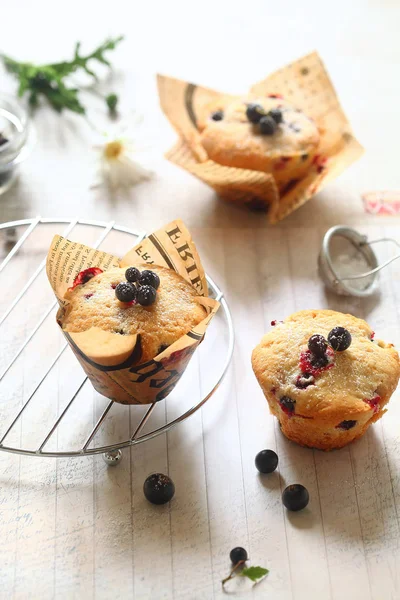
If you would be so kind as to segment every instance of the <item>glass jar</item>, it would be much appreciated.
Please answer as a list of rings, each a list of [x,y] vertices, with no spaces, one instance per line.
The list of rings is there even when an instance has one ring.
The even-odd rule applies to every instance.
[[[0,94],[0,195],[9,189],[16,179],[19,164],[26,158],[32,146],[33,141],[32,128],[26,111],[13,97]]]

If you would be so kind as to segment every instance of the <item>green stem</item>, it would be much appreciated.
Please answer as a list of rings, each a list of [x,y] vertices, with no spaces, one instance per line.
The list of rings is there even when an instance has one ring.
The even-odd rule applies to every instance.
[[[228,581],[234,578],[234,574],[237,569],[241,566],[245,564],[246,561],[242,560],[236,564],[230,573],[229,576],[222,580],[222,585],[223,585]]]

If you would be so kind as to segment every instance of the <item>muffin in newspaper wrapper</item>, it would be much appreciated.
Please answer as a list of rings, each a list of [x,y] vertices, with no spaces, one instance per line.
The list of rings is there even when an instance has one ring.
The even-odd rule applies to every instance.
[[[47,258],[47,275],[60,305],[57,320],[63,333],[74,353],[97,392],[115,401],[124,404],[149,404],[162,400],[173,390],[183,373],[197,347],[201,342],[209,324],[219,307],[219,303],[208,297],[208,288],[204,270],[189,231],[180,220],[176,220],[149,236],[132,249],[121,259],[112,255],[66,239],[60,236],[54,236]],[[205,308],[206,316],[199,324],[151,360],[141,364],[141,346],[140,335],[121,335],[93,327],[83,332],[75,333],[64,331],[61,327],[64,309],[67,303],[64,297],[67,290],[81,271],[96,267],[105,271],[111,268],[131,266],[144,263],[162,266],[174,270],[193,286],[198,294],[198,300]]]
[[[286,101],[298,108],[315,121],[320,133],[320,142],[317,155],[309,173],[302,179],[288,181],[284,190],[279,191],[272,174],[259,171],[223,166],[209,159],[202,145],[197,124],[210,102],[228,95],[190,83],[160,75],[158,77],[158,88],[161,106],[163,111],[179,135],[177,144],[167,152],[166,157],[172,162],[182,167],[212,187],[224,199],[256,209],[267,209],[267,219],[273,225],[304,204],[327,183],[336,177],[363,154],[363,148],[354,137],[349,123],[342,109],[330,79],[318,54],[314,52],[284,67],[251,87],[250,93],[257,96],[282,95]]]

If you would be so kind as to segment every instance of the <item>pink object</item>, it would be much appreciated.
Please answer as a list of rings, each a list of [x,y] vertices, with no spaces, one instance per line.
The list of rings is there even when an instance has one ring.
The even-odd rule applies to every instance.
[[[370,214],[383,215],[396,215],[400,213],[400,192],[392,191],[376,191],[374,192],[368,192],[362,195],[362,199],[365,212]]]

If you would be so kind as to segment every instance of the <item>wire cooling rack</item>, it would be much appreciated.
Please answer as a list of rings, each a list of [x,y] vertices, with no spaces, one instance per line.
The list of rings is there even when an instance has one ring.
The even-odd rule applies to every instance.
[[[213,327],[213,320],[199,350],[214,363],[213,372],[207,376],[207,389],[197,393],[199,399],[194,405],[187,408],[183,399],[190,397],[192,388],[182,382],[186,376],[186,372],[170,396],[162,402],[152,404],[147,407],[125,406],[110,401],[95,393],[93,414],[97,417],[91,419],[86,410],[82,415],[75,409],[87,400],[79,397],[90,384],[80,367],[73,379],[78,385],[62,402],[53,402],[51,395],[42,392],[47,388],[54,389],[54,373],[63,369],[61,362],[71,351],[66,343],[60,339],[57,352],[47,351],[48,336],[57,331],[54,317],[59,303],[53,299],[43,306],[41,301],[27,298],[34,286],[45,276],[46,252],[49,242],[37,249],[32,241],[40,230],[55,229],[49,233],[60,233],[65,237],[73,237],[98,249],[109,241],[109,236],[117,234],[124,237],[126,250],[135,245],[145,237],[145,233],[117,225],[113,222],[102,222],[74,219],[50,219],[39,217],[0,224],[0,243],[9,250],[0,264],[0,286],[11,280],[22,281],[20,289],[16,289],[0,318],[0,350],[9,338],[9,331],[24,335],[17,337],[18,344],[11,344],[12,351],[4,350],[0,356],[3,360],[0,372],[0,398],[4,405],[0,403],[0,450],[24,455],[44,457],[77,457],[102,453],[108,464],[117,464],[121,456],[121,449],[144,442],[166,432],[195,413],[215,392],[225,376],[233,353],[234,335],[230,310],[222,292],[208,275],[209,294],[220,302],[221,308],[216,317],[218,330],[214,335],[219,341],[218,351],[211,346],[207,349],[208,339],[213,337],[209,332]],[[25,397],[15,392],[13,384],[22,368],[19,364],[30,365],[38,352],[31,348],[46,326],[50,334],[45,331],[44,340],[40,348],[44,349],[39,371],[35,368],[35,383]],[[120,411],[129,411],[129,438],[113,440],[113,427],[109,428],[108,436],[98,435],[113,410]],[[57,439],[61,427],[73,411],[74,416],[68,428],[87,430],[78,447],[49,448],[50,443]],[[22,443],[24,424],[36,415],[38,423],[33,441]],[[35,317],[33,324],[29,323],[22,326],[17,312],[23,310],[25,301],[29,306],[29,310]],[[15,276],[27,261],[39,260],[27,278]],[[165,410],[165,422],[159,426],[159,419],[153,420],[158,426],[145,430],[157,410]],[[79,228],[92,235],[95,230],[97,236],[89,243],[73,231]],[[12,401],[7,400],[7,393],[11,386],[13,392]],[[9,325],[14,315],[15,325]],[[10,413],[10,404],[14,407],[14,412]],[[223,349],[220,338],[224,338]],[[167,418],[170,412],[174,418]],[[168,410],[170,404],[175,408]]]

